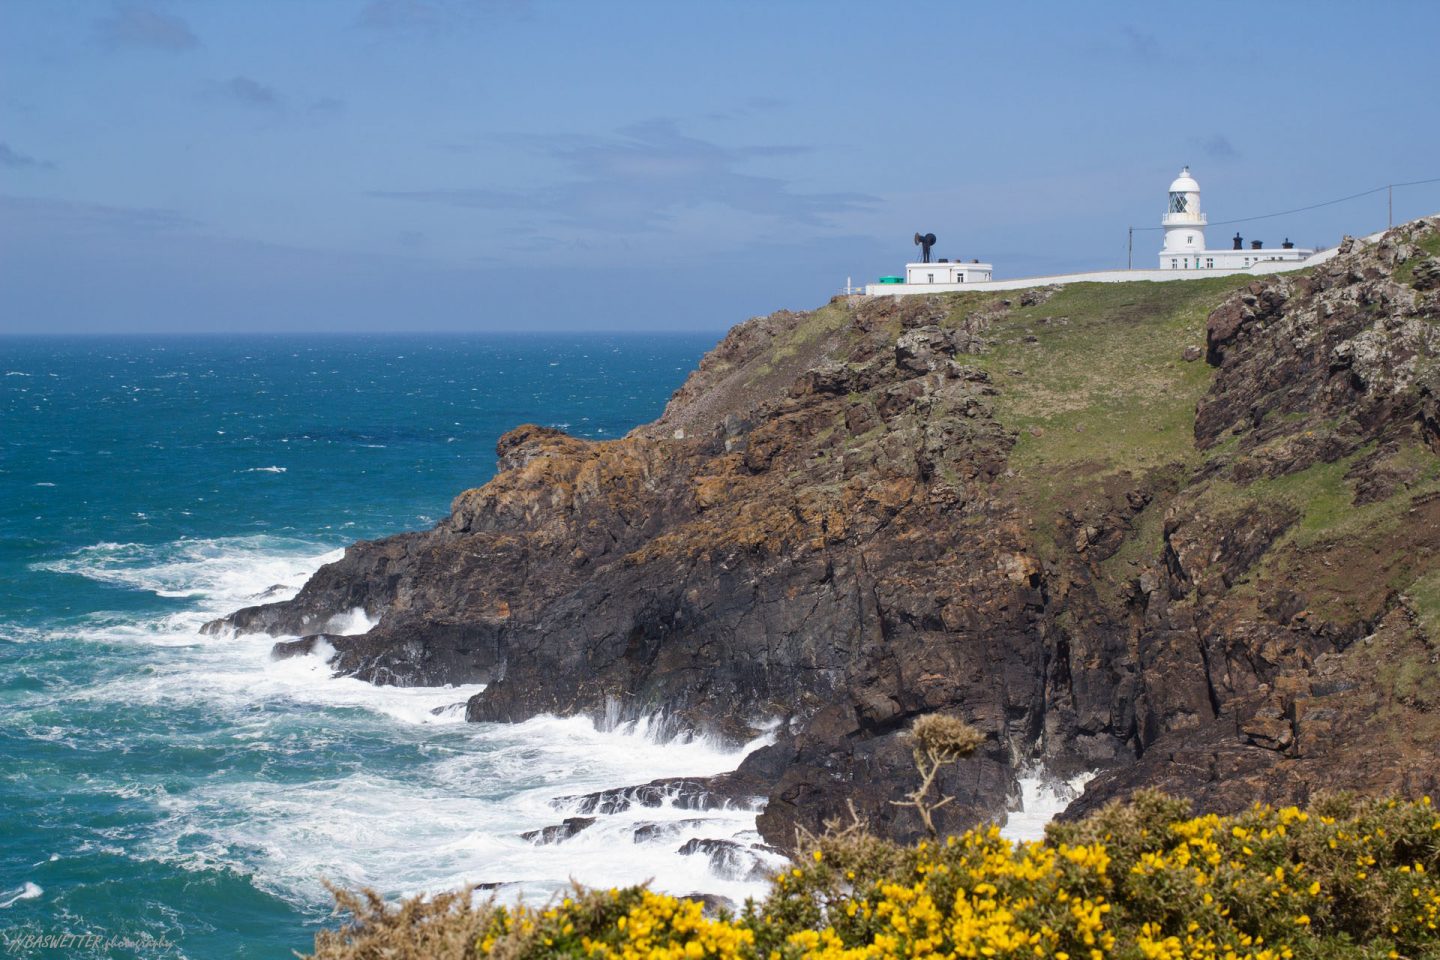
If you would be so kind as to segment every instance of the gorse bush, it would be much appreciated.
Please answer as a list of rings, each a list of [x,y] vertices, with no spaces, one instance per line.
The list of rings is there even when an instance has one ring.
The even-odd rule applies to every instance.
[[[1143,792],[1126,804],[1112,804],[1083,822],[1050,825],[1045,842],[1011,844],[993,827],[907,848],[874,837],[857,824],[813,838],[795,865],[775,878],[767,897],[733,915],[705,916],[699,903],[640,889],[577,892],[543,908],[479,904],[457,895],[387,907],[376,898],[341,901],[357,917],[352,926],[317,937],[317,960],[567,957],[668,960],[933,957],[1054,958],[1058,960],[1319,960],[1440,957],[1440,817],[1429,801],[1321,800],[1308,810],[1259,806],[1242,815],[1190,817],[1187,803]]]

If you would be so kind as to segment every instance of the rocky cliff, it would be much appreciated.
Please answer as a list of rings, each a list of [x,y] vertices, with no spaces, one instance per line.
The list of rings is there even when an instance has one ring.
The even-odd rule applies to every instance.
[[[779,845],[854,801],[882,829],[904,838],[919,829],[912,811],[891,805],[912,786],[905,726],[931,710],[959,713],[989,735],[984,749],[946,774],[942,826],[953,830],[1001,812],[1023,764],[1040,761],[1061,774],[1100,768],[1077,810],[1142,785],[1157,785],[1217,810],[1304,797],[1321,786],[1412,792],[1440,789],[1440,220],[1411,223],[1304,274],[837,301],[811,313],[779,313],[736,326],[675,394],[661,418],[619,440],[593,443],[529,425],[501,438],[499,475],[455,499],[450,517],[432,530],[353,545],[290,602],[247,608],[214,626],[292,635],[321,633],[332,616],[359,606],[380,624],[363,637],[332,637],[336,668],[381,683],[489,682],[467,707],[472,721],[515,721],[543,712],[621,718],[665,712],[677,725],[736,739],[773,727],[775,739],[731,775],[684,787],[693,802],[740,793],[767,798],[761,831]]]

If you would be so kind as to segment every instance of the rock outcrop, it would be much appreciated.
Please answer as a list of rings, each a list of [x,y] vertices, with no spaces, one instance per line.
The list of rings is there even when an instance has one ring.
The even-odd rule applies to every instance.
[[[1440,616],[1440,297],[1432,282],[1438,224],[1419,220],[1303,274],[1154,284],[1082,285],[1007,298],[979,293],[834,302],[812,313],[781,313],[740,324],[699,365],[658,420],[617,441],[587,442],[544,427],[521,426],[500,440],[498,476],[459,497],[436,529],[353,545],[290,601],[245,609],[213,626],[281,635],[321,634],[334,615],[359,607],[380,624],[362,637],[328,637],[336,669],[379,683],[487,682],[467,708],[471,721],[517,721],[543,712],[620,720],[648,715],[738,741],[772,728],[774,739],[730,775],[601,795],[582,814],[665,791],[710,803],[766,798],[760,831],[774,845],[845,810],[846,801],[897,838],[917,835],[919,819],[895,803],[913,786],[906,725],[928,711],[958,712],[988,735],[985,747],[944,774],[940,826],[953,830],[1002,813],[1021,762],[1040,760],[1061,774],[1100,768],[1077,809],[1142,785],[1158,785],[1217,809],[1302,797],[1319,787],[1436,790]]]

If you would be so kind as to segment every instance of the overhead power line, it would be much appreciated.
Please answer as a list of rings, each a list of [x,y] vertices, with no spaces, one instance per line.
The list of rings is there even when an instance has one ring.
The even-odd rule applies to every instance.
[[[1436,183],[1440,183],[1440,177],[1428,179],[1383,185],[1369,190],[1343,197],[1324,201],[1284,211],[1255,216],[1208,222],[1207,226],[1231,225],[1285,216],[1329,206],[1372,195],[1398,187]],[[1137,231],[1150,231],[1163,230],[1163,226],[1133,227]]]
[[[1323,201],[1293,209],[1261,215],[1209,222],[1206,226],[1224,226],[1252,222],[1300,213],[1342,203],[1402,187],[1440,183],[1440,177],[1412,181],[1391,183],[1347,196]],[[1135,232],[1159,231],[1165,229],[1163,226],[1129,227],[1130,237]],[[1127,254],[1127,259],[1133,259],[1133,254]],[[1393,227],[1393,202],[1391,223]]]

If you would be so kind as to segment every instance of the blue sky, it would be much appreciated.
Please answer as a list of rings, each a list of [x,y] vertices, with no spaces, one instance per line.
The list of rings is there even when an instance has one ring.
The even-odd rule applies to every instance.
[[[938,234],[937,255],[993,260],[999,277],[1124,265],[1127,225],[1155,226],[1169,181],[1184,163],[1193,165],[1211,221],[1286,210],[1392,182],[1440,177],[1440,127],[1433,121],[1439,3],[1148,3],[546,2],[542,0],[134,0],[0,0],[0,332],[503,330],[720,330],[753,314],[820,305],[851,276],[858,282],[900,269],[916,229]],[[1243,227],[1247,237],[1323,245],[1386,225],[1383,194]],[[1440,183],[1396,191],[1396,220],[1440,211]],[[1136,264],[1152,264],[1160,234],[1136,234]]]

